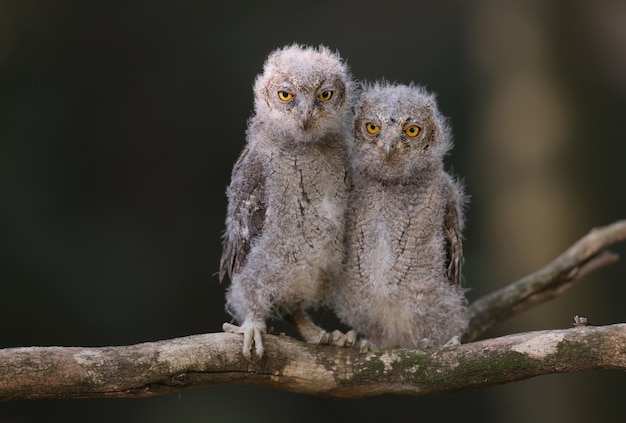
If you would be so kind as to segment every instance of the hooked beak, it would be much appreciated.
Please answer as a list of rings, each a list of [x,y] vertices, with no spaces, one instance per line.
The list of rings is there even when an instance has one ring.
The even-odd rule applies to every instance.
[[[307,105],[303,107],[300,111],[300,115],[299,119],[300,123],[302,129],[306,131],[310,128],[313,122],[313,111],[311,107]]]
[[[395,137],[391,134],[387,135],[382,141],[378,141],[382,144],[378,146],[380,147],[385,160],[390,160],[395,152],[395,147],[396,141]]]
[[[300,120],[301,128],[306,131],[307,130],[311,127],[312,120],[310,114],[308,114],[303,116],[302,116]]]
[[[383,142],[382,148],[382,152],[385,159],[388,160],[391,158],[393,147],[390,142]]]

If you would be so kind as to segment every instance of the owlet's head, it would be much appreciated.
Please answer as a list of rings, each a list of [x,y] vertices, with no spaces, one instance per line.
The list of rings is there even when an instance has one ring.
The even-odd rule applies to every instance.
[[[381,180],[396,181],[405,181],[420,177],[426,170],[442,167],[443,157],[452,145],[451,132],[446,120],[439,112],[434,96],[421,87],[412,85],[409,86],[382,82],[366,86],[357,102],[355,120],[355,135],[352,161],[355,171]]]
[[[350,115],[354,86],[347,66],[337,54],[322,46],[315,48],[297,45],[291,45],[275,51],[268,56],[262,73],[257,78],[254,85],[255,107],[255,115],[282,135],[304,141],[312,141],[321,139],[328,135],[344,133],[350,123]]]

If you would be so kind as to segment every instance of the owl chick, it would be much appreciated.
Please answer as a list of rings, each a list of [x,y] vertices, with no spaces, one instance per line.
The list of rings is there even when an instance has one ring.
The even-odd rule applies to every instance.
[[[334,308],[341,320],[365,336],[368,344],[378,348],[440,346],[463,332],[467,325],[466,302],[461,284],[462,240],[464,193],[461,185],[443,169],[443,157],[452,146],[451,130],[438,110],[435,98],[421,87],[376,83],[365,88],[356,106],[355,135],[350,162],[353,175],[353,185],[347,213],[345,276],[334,288]]]
[[[347,204],[347,153],[346,136],[351,132],[353,91],[354,87],[347,66],[338,55],[323,47],[315,48],[293,45],[271,52],[254,84],[254,111],[249,121],[247,132],[247,144],[234,167],[227,195],[229,199],[219,276],[221,280],[227,272],[232,282],[226,294],[227,309],[241,325],[224,324],[224,330],[244,334],[243,354],[251,363],[261,358],[264,351],[261,335],[266,331],[266,319],[271,316],[282,316],[320,305],[326,285],[340,271],[344,244],[345,211]],[[317,327],[297,327],[308,341],[306,330]]]

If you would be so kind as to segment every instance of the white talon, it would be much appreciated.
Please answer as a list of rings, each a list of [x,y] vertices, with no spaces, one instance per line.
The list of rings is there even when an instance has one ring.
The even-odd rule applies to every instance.
[[[459,336],[453,336],[452,338],[443,345],[443,347],[450,347],[457,346],[461,345],[460,338]]]
[[[240,326],[229,323],[224,323],[222,327],[225,332],[240,334],[244,335],[242,353],[247,360],[251,363],[259,362],[264,354],[264,349],[262,337],[262,333],[266,333],[266,326],[264,322],[255,322],[246,321]],[[251,352],[254,348],[254,354]]]

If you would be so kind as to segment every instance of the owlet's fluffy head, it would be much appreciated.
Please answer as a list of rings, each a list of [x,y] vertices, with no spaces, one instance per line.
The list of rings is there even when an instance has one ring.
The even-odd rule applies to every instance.
[[[355,126],[355,135],[352,164],[356,173],[387,181],[404,182],[419,178],[430,169],[439,169],[443,164],[443,157],[452,146],[451,131],[445,119],[440,113],[434,96],[421,87],[412,85],[399,85],[382,82],[365,86],[356,107]]]
[[[320,140],[329,135],[345,133],[349,125],[354,86],[347,66],[337,54],[322,46],[316,48],[297,45],[292,45],[274,51],[268,57],[264,65],[263,73],[258,76],[254,85],[255,118],[260,120],[280,136],[305,142]]]

